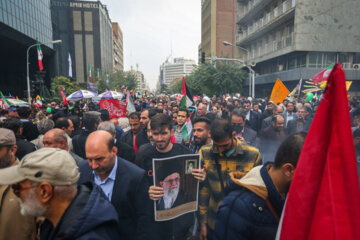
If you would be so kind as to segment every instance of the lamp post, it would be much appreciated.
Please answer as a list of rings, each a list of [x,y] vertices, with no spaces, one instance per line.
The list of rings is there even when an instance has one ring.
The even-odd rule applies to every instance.
[[[255,96],[255,71],[254,71],[249,63],[249,59],[250,55],[249,50],[242,47],[238,46],[226,41],[223,41],[223,45],[226,46],[231,46],[236,47],[242,50],[247,52],[247,57],[246,66],[248,69],[250,74],[249,75],[249,97],[250,95],[253,99]]]
[[[30,91],[30,86],[29,69],[29,51],[32,47],[37,46],[37,43],[32,45],[27,48],[27,85],[28,99],[28,103],[31,104],[31,99],[30,101],[31,96]],[[41,45],[52,43],[53,44],[59,44],[63,41],[61,40],[56,40],[52,41],[44,43],[38,43]]]

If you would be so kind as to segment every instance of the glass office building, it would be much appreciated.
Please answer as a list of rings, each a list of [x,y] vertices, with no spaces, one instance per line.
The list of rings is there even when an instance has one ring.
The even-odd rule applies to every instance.
[[[42,43],[49,42],[53,40],[50,5],[50,0],[38,0],[34,1],[26,0],[0,0],[0,51],[4,57],[0,58],[0,82],[1,90],[6,94],[12,94],[20,97],[24,96],[24,89],[26,89],[26,51],[28,47],[38,41]],[[42,76],[46,84],[50,86],[50,79],[54,74],[54,62],[53,58],[55,53],[52,48],[52,44],[43,45],[43,54],[44,72],[40,74],[38,73],[36,46],[29,51],[30,73],[30,79],[33,80]]]

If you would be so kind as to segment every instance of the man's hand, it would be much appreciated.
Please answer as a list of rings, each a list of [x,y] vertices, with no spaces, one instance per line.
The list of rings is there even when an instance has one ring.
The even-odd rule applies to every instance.
[[[201,182],[205,180],[206,178],[206,173],[205,168],[199,169],[194,168],[192,171],[192,174],[194,177],[195,178]]]
[[[200,240],[207,240],[207,227],[205,223],[202,223],[201,225]]]
[[[150,187],[148,193],[149,194],[149,198],[152,200],[156,201],[160,199],[164,196],[164,192],[163,187],[151,186]]]

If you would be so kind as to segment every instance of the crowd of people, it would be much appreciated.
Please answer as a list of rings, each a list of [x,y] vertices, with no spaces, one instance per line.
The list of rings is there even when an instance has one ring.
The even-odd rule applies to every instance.
[[[309,102],[300,98],[286,99],[277,105],[265,99],[223,96],[204,97],[187,108],[182,108],[180,99],[157,96],[134,99],[135,111],[122,118],[111,118],[107,109],[100,109],[99,104],[88,101],[78,101],[68,106],[54,102],[39,107],[35,103],[31,107],[12,107],[0,111],[0,239],[180,239],[274,239],[288,190],[308,131],[319,104],[318,98]],[[199,154],[201,161],[200,168],[191,168],[191,174],[199,183],[198,211],[184,214],[172,220],[154,221],[154,207],[166,209],[175,205],[179,192],[171,191],[178,187],[180,175],[172,174],[164,175],[160,186],[155,185],[153,177],[153,160],[178,156],[185,154]],[[360,98],[352,98],[349,102],[358,167],[360,162]],[[183,130],[185,124],[190,124],[192,130],[185,135]]]

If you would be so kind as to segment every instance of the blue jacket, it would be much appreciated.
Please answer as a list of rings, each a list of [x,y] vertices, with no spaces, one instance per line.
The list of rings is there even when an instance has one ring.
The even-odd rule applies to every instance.
[[[117,168],[115,180],[113,188],[111,202],[115,208],[119,216],[119,230],[121,234],[121,239],[146,239],[151,223],[151,215],[153,207],[153,202],[149,199],[148,194],[149,184],[144,170],[132,163],[119,157],[117,159]],[[79,184],[87,182],[93,182],[94,180],[93,170],[89,166],[88,161],[84,161],[79,164],[80,175]]]
[[[43,240],[76,240],[86,240],[90,239],[95,240],[107,240],[120,239],[120,234],[117,229],[118,223],[118,217],[114,207],[110,203],[99,187],[90,183],[89,184],[78,186],[78,193],[64,213],[61,218],[55,229],[50,221],[46,220],[44,222],[41,226],[41,230],[40,239]]]
[[[230,173],[230,178],[226,190],[227,194],[220,206],[217,215],[214,235],[216,239],[229,239],[233,240],[238,239],[275,239],[278,223],[278,218],[281,214],[284,203],[284,200],[276,189],[268,173],[267,166],[259,166],[254,168],[245,175],[244,173]],[[269,209],[266,199],[268,199],[273,211]]]

